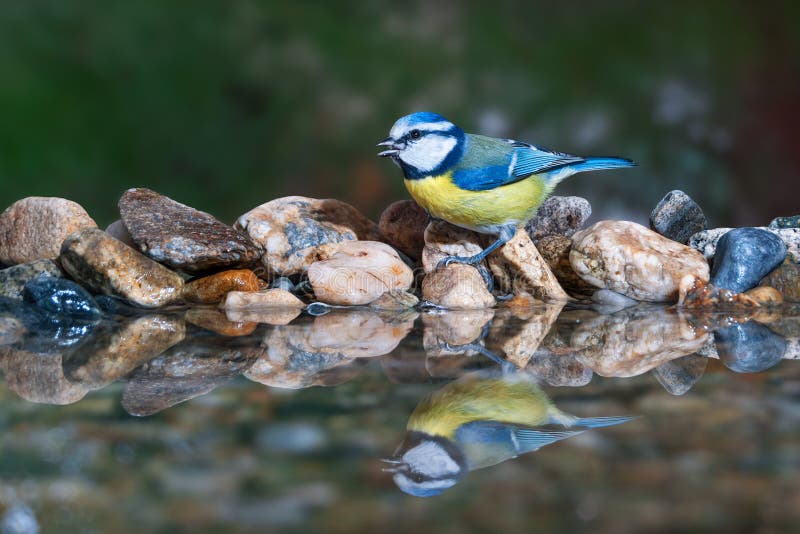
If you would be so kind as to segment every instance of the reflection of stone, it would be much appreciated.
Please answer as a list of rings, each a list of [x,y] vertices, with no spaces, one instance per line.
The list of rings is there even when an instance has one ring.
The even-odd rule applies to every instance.
[[[200,327],[224,336],[234,337],[250,335],[258,326],[257,322],[247,321],[233,321],[229,319],[224,311],[218,309],[197,307],[188,309],[184,317],[186,321]]]
[[[579,387],[588,384],[593,376],[592,370],[583,364],[572,354],[557,355],[545,350],[539,350],[529,360],[525,371],[553,386],[562,386]]]
[[[7,387],[24,399],[31,402],[64,405],[70,404],[78,401],[84,397],[90,389],[83,384],[73,382],[65,378],[62,366],[62,356],[58,354],[46,354],[34,353],[7,348],[0,350],[0,365]]]
[[[777,364],[783,357],[787,349],[786,340],[765,326],[753,321],[749,321],[743,324],[734,324],[728,327],[717,330],[714,334],[718,355],[724,365],[735,372],[744,373],[760,372]]]
[[[183,339],[185,332],[184,320],[162,315],[151,315],[127,320],[115,325],[104,325],[82,349],[64,360],[64,371],[69,380],[81,384],[90,389],[99,389],[104,387],[160,354]]]
[[[457,350],[458,346],[465,345],[480,341],[485,327],[494,318],[494,310],[490,309],[483,310],[468,310],[452,311],[445,313],[427,313],[422,315],[423,331],[423,346],[427,354],[434,356],[448,354],[462,354],[467,350]],[[448,350],[445,345],[448,345],[455,350]]]
[[[144,416],[153,414],[185,401],[208,393],[217,387],[230,381],[252,365],[259,348],[228,349],[199,341],[185,340],[137,369],[132,375],[125,388],[122,398],[122,406],[130,415]]]
[[[521,321],[517,320],[511,320],[507,323],[504,321],[498,324],[500,332],[501,340],[496,339],[494,335],[490,336],[493,343],[486,343],[489,349],[494,351],[495,343],[500,342],[497,351],[518,368],[522,369],[526,367],[530,359],[538,349],[543,340],[556,320],[563,306],[563,302],[538,307],[531,310],[530,316]]]
[[[602,376],[626,377],[639,375],[670,360],[696,352],[706,342],[707,334],[696,332],[691,325],[678,315],[666,312],[655,314],[649,310],[638,307],[621,311],[613,315],[599,315],[576,326],[570,338],[570,345],[581,361]]]
[[[653,375],[666,391],[673,395],[679,396],[688,392],[703,375],[709,358],[693,354],[672,360],[661,365],[652,371]]]

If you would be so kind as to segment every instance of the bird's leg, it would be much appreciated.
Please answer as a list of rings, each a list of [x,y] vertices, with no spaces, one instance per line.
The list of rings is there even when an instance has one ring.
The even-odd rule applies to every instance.
[[[441,259],[437,265],[437,269],[455,263],[459,263],[476,266],[487,285],[491,289],[493,285],[492,278],[486,269],[481,266],[477,265],[484,260],[487,256],[510,240],[516,234],[516,225],[506,225],[501,228],[498,234],[498,238],[492,243],[480,252],[472,256],[467,257],[457,256],[447,256]]]

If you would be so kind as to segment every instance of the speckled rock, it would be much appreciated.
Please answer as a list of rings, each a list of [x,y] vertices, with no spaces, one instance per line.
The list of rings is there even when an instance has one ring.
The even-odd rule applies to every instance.
[[[652,374],[667,392],[678,397],[688,392],[694,385],[703,376],[708,362],[708,358],[695,354],[686,356],[669,361],[653,369]]]
[[[793,215],[795,216],[779,217],[773,219],[769,225],[769,228],[776,229],[796,228],[800,228],[800,215]]]
[[[686,194],[678,189],[670,192],[659,202],[650,215],[650,228],[662,235],[685,245],[693,235],[707,228],[707,220],[700,207]]]
[[[419,298],[408,291],[402,290],[393,290],[384,293],[378,298],[370,303],[370,307],[377,310],[396,311],[406,310],[413,308],[419,304]]]
[[[308,278],[317,299],[325,303],[337,305],[358,305],[370,303],[388,291],[409,289],[413,281],[413,272],[402,260],[394,249],[384,243],[367,241],[353,241],[341,244],[333,255],[328,259],[313,263],[308,269]]]
[[[478,309],[492,307],[496,303],[493,295],[489,292],[481,275],[474,267],[461,264],[451,264],[426,275],[422,284],[422,299],[431,303],[450,309]]]
[[[258,291],[259,287],[258,277],[250,269],[238,269],[225,271],[193,280],[184,285],[182,296],[187,302],[206,304],[213,304],[221,302],[230,291],[252,292]]]
[[[19,264],[15,266],[0,270],[0,296],[17,299],[21,299],[23,288],[26,283],[43,275],[52,277],[63,278],[63,272],[56,262],[52,260],[38,260],[32,262]]]
[[[23,300],[37,307],[53,314],[80,319],[93,320],[100,317],[100,310],[91,295],[81,286],[70,280],[45,275],[34,279],[25,284],[23,291]]]
[[[59,405],[65,405],[72,404],[82,399],[90,390],[84,385],[67,380],[63,371],[61,354],[45,354],[28,352],[9,348],[0,349],[0,370],[3,374],[5,386],[22,398],[30,402]]]
[[[761,281],[760,285],[773,287],[781,294],[784,300],[791,302],[800,302],[800,264],[792,263],[784,263],[770,273]]]
[[[184,205],[146,188],[134,188],[125,192],[120,199],[119,208],[122,221],[140,250],[149,257],[173,268],[192,273],[204,272],[213,269],[227,269],[248,265],[257,261],[261,254],[261,248],[246,235],[219,221],[209,214]]]
[[[569,259],[572,242],[571,238],[560,235],[551,235],[543,237],[536,242],[536,247],[539,252],[548,265],[558,281],[564,290],[571,294],[580,295],[588,295],[594,292],[596,288],[579,277],[573,269]]]
[[[133,240],[129,232],[122,221],[123,220],[116,220],[109,225],[105,230],[105,232],[115,238],[129,246],[134,248],[138,248],[136,244]]]
[[[786,255],[786,248],[782,241],[775,235],[765,230],[754,228],[738,228],[724,234],[718,242],[711,273],[710,283],[715,286],[740,293],[752,288],[758,284],[761,279],[782,263]]]
[[[715,257],[718,242],[723,236],[733,229],[729,228],[716,228],[697,233],[690,238],[689,245],[702,253],[708,259]],[[768,231],[778,236],[783,242],[786,247],[786,259],[795,263],[800,263],[800,228],[778,228],[758,227],[758,229]]]
[[[151,308],[162,306],[179,299],[183,286],[183,279],[176,273],[148,258],[97,228],[81,230],[72,234],[63,242],[60,259],[62,267],[75,279],[94,292],[119,296],[142,307]]]
[[[402,252],[412,259],[417,260],[421,258],[422,251],[425,244],[424,236],[429,217],[423,208],[411,200],[402,200],[393,203],[386,208],[380,216],[379,229],[384,241]]]
[[[787,346],[786,340],[766,327],[754,321],[750,321],[743,324],[736,324],[717,330],[714,334],[718,354],[720,359],[727,368],[739,373],[751,373],[763,371],[779,363],[786,352]]]
[[[538,350],[529,361],[525,371],[533,375],[551,386],[564,387],[579,387],[587,385],[591,380],[594,374],[591,369],[583,364],[573,354],[558,355],[546,350]]]
[[[568,296],[526,232],[521,228],[511,240],[491,254],[488,259],[489,266],[501,290],[516,295],[523,295],[528,294],[539,300],[547,302],[568,300]]]
[[[429,223],[424,232],[425,245],[422,254],[422,264],[425,272],[429,273],[435,270],[441,260],[447,256],[454,256],[469,257],[481,252],[486,245],[487,237],[483,235],[456,226],[440,220],[434,220]]]
[[[58,257],[63,240],[74,231],[85,228],[97,228],[96,223],[79,204],[66,199],[51,197],[27,197],[12,204],[0,217],[0,264],[13,265],[44,259],[54,259]]]
[[[316,199],[298,196],[291,196],[274,200],[261,205],[241,216],[235,226],[244,231],[257,243],[263,247],[264,251],[261,261],[270,273],[287,276],[305,272],[313,262],[326,259],[335,252],[341,242],[353,240],[380,241],[380,233],[376,224],[369,220],[349,204],[333,199]]]
[[[222,305],[226,309],[250,309],[254,310],[272,308],[278,308],[303,309],[304,303],[294,295],[286,290],[278,289],[270,289],[265,291],[253,292],[245,292],[237,291],[228,293]]]
[[[525,229],[532,240],[536,242],[543,237],[550,235],[560,235],[569,237],[582,228],[591,215],[592,211],[590,203],[582,197],[571,196],[567,197],[561,196],[552,196],[545,200],[539,208],[535,216],[526,224]]]
[[[184,318],[186,322],[217,334],[228,337],[240,337],[252,334],[258,328],[258,323],[253,321],[233,321],[229,319],[224,311],[219,309],[203,307],[192,307],[186,311]]]
[[[624,221],[602,221],[574,235],[570,261],[575,272],[587,282],[599,288],[609,289],[638,300],[661,302],[678,301],[680,280],[688,274],[699,280],[707,281],[709,276],[708,263],[697,251],[666,238],[636,223]]]
[[[426,354],[430,357],[447,356],[466,353],[469,351],[458,348],[472,343],[479,343],[484,333],[484,328],[490,325],[495,315],[495,309],[475,309],[471,310],[456,310],[441,314],[435,313],[422,314],[423,334],[423,347]]]
[[[545,337],[551,329],[563,307],[563,302],[539,307],[524,320],[520,324],[506,325],[503,329],[507,335],[503,336],[498,351],[505,359],[513,364],[519,369],[523,369],[529,365],[529,361],[534,355]],[[487,348],[494,349],[490,344]]]

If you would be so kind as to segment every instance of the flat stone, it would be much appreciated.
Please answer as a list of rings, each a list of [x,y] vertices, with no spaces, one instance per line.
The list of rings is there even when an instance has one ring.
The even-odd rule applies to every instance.
[[[73,279],[80,280],[83,285],[95,293],[99,293],[119,296],[142,307],[149,308],[160,307],[176,300],[180,297],[184,283],[182,278],[176,273],[150,259],[97,228],[81,230],[72,234],[63,242],[60,263]]]
[[[707,229],[707,220],[698,204],[682,191],[676,190],[670,192],[659,202],[650,215],[650,228],[663,236],[685,245],[693,235]]]
[[[730,290],[737,293],[742,293],[756,286],[761,279],[782,263],[786,255],[786,248],[782,241],[775,235],[765,230],[754,228],[737,228],[723,235],[718,242],[711,273],[710,283],[714,286]]]
[[[423,248],[425,244],[424,236],[428,223],[429,217],[423,208],[411,200],[402,200],[393,203],[386,208],[380,216],[379,229],[384,241],[405,254],[415,261],[421,258]]]
[[[686,393],[697,383],[704,373],[708,362],[708,358],[695,354],[686,356],[669,361],[653,369],[652,374],[667,392],[672,395],[679,396]]]
[[[129,232],[122,221],[123,220],[116,220],[109,225],[105,230],[105,232],[115,238],[129,246],[134,248],[138,248],[136,244],[133,240]]]
[[[358,305],[370,303],[386,292],[397,290],[404,291],[410,288],[413,281],[413,272],[402,260],[394,249],[384,243],[367,241],[352,241],[341,244],[331,258],[313,263],[308,270],[308,278],[317,299],[327,304],[342,305]]]
[[[776,229],[800,228],[800,215],[794,215],[796,216],[778,217],[773,219],[769,225],[769,228]]]
[[[12,204],[0,217],[0,263],[7,265],[15,265],[45,259],[54,259],[58,257],[63,240],[71,233],[80,229],[98,227],[94,221],[79,204],[66,199],[51,197],[27,197]]]
[[[773,287],[781,294],[784,300],[791,302],[800,302],[800,264],[792,263],[784,263],[776,268],[760,281],[760,285]]]
[[[93,320],[100,318],[100,310],[91,295],[82,287],[73,281],[44,275],[34,279],[26,283],[23,290],[23,297],[25,301],[48,312],[58,315],[79,319]]]
[[[549,235],[543,237],[536,242],[536,247],[539,252],[552,271],[559,283],[568,293],[578,295],[589,295],[596,291],[595,287],[585,281],[576,274],[569,260],[570,252],[572,246],[572,242],[571,238],[561,235]]]
[[[120,199],[119,208],[122,221],[140,250],[149,257],[172,268],[191,273],[204,272],[213,269],[228,269],[248,265],[259,260],[261,249],[245,234],[221,222],[209,214],[184,205],[151,190],[143,188],[134,188],[125,192]]]
[[[69,381],[64,375],[62,364],[62,355],[57,353],[49,354],[35,353],[9,348],[0,348],[0,369],[4,378],[5,385],[18,396],[30,402],[57,405],[66,405],[75,403],[82,399],[90,390],[83,385]]]
[[[334,199],[316,199],[298,196],[291,196],[274,200],[261,205],[241,216],[235,226],[244,231],[258,244],[262,246],[264,250],[261,260],[269,273],[288,276],[305,272],[312,263],[326,259],[335,252],[341,242],[355,240],[379,241],[381,236],[377,225],[365,217],[351,205]]]
[[[215,304],[221,302],[230,291],[254,292],[259,290],[259,281],[254,272],[248,269],[239,269],[224,271],[190,281],[184,285],[182,296],[184,300],[194,303],[207,304]]]
[[[448,309],[479,309],[492,307],[496,304],[493,295],[489,292],[481,275],[474,267],[462,264],[452,264],[427,274],[423,280],[422,287],[422,299],[429,302]]]
[[[716,228],[697,233],[690,238],[689,245],[702,253],[709,260],[714,258],[719,240],[726,234],[732,230],[732,228]],[[786,259],[794,263],[800,263],[800,228],[779,228],[757,227],[760,230],[766,230],[778,236],[783,242],[786,247]]]
[[[439,262],[447,256],[469,257],[479,253],[484,249],[487,240],[487,236],[461,228],[441,220],[433,220],[427,226],[424,233],[425,245],[422,252],[422,263],[425,273],[432,273],[437,267]],[[480,263],[485,266],[485,261]]]
[[[727,368],[739,373],[753,373],[763,371],[772,367],[780,362],[787,350],[786,340],[766,327],[754,321],[749,321],[743,324],[735,324],[718,330],[714,332],[716,347],[720,359]]]
[[[22,299],[22,295],[23,289],[26,283],[43,275],[58,278],[63,278],[63,272],[56,262],[52,260],[36,260],[36,261],[20,264],[0,270],[0,296],[15,299]]]
[[[238,337],[247,336],[253,333],[258,327],[258,323],[253,321],[231,321],[227,316],[224,311],[212,308],[196,307],[186,311],[184,318],[187,322],[204,329],[227,337]]]
[[[570,263],[577,274],[587,282],[599,288],[609,289],[637,300],[659,302],[674,302],[678,300],[681,280],[688,274],[698,280],[707,281],[709,276],[708,263],[696,250],[666,238],[636,223],[624,221],[602,221],[575,234],[570,255]]]
[[[542,203],[534,217],[526,224],[525,229],[532,240],[536,242],[543,237],[551,235],[558,235],[569,237],[573,235],[582,228],[591,215],[592,211],[590,203],[582,197],[570,196],[551,196]]]
[[[370,307],[377,310],[396,311],[411,309],[418,305],[420,299],[413,294],[404,290],[392,290],[382,294],[382,295],[370,303]]]
[[[239,309],[237,310],[249,309],[253,310],[275,308],[287,308],[300,310],[305,307],[305,304],[293,294],[283,289],[270,289],[265,291],[253,292],[243,292],[237,291],[228,293],[221,307],[228,309]]]

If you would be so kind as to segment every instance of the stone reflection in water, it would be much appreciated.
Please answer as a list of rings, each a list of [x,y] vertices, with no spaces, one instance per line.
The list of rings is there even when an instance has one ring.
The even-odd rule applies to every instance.
[[[506,373],[495,370],[483,370],[470,373],[443,387],[421,401],[409,418],[405,439],[388,462],[394,481],[403,492],[418,497],[434,496],[455,485],[470,471],[497,464],[581,433],[589,429],[615,425],[629,421],[631,417],[609,417],[581,418],[567,414],[558,409],[538,386],[536,378],[525,372]]]
[[[718,330],[714,333],[717,351],[720,359],[726,367],[736,372],[745,373],[759,372],[772,367],[782,360],[787,348],[786,340],[765,326],[754,321],[750,321],[743,324],[735,324]]]
[[[60,405],[66,405],[74,403],[82,399],[91,389],[83,384],[68,380],[64,375],[61,354],[48,354],[34,353],[10,348],[0,349],[0,366],[8,388],[22,398],[30,402]]]

